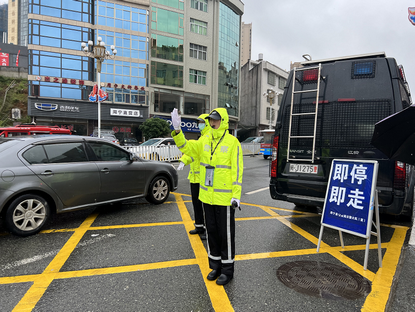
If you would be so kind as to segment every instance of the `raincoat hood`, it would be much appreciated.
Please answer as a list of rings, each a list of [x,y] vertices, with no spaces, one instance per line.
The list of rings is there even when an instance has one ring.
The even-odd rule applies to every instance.
[[[217,108],[213,110],[212,109],[211,113],[215,111],[221,116],[221,121],[220,125],[218,129],[212,129],[209,125],[209,130],[212,134],[215,139],[220,138],[228,128],[229,126],[229,117],[226,109],[224,108]],[[208,123],[209,123],[209,119],[206,119]]]
[[[203,119],[205,122],[205,127],[202,131],[201,129],[201,136],[205,135],[211,128],[208,120],[206,120],[206,117],[209,115],[207,114],[202,114],[198,117],[198,121],[199,119]]]

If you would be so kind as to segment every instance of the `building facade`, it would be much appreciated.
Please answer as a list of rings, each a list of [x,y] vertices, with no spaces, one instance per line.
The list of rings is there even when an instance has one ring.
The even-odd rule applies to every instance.
[[[7,43],[8,25],[8,4],[4,4],[0,5],[0,43]]]
[[[257,61],[250,60],[241,68],[241,106],[242,108],[239,133],[241,134],[241,139],[251,136],[256,136],[260,135],[259,131],[264,129],[275,128],[276,118],[289,73],[288,72],[269,62],[264,60],[261,53]],[[273,91],[275,96],[271,101],[269,98],[269,91]]]
[[[241,61],[240,65],[241,67],[248,62],[251,58],[251,54],[252,34],[252,23],[246,23],[242,22],[241,43]]]
[[[152,0],[151,7],[151,23],[150,30],[151,36],[150,59],[151,64],[150,91],[150,115],[168,119],[173,108],[179,108],[189,138],[196,138],[198,134],[196,118],[201,114],[210,112],[213,108],[222,107],[227,108],[230,118],[230,126],[231,132],[236,133],[240,110],[239,106],[241,17],[243,13],[243,3],[239,0],[191,0],[187,1],[179,0]]]
[[[112,1],[101,1],[87,0],[71,1],[29,0],[28,7],[29,93],[28,112],[37,123],[57,125],[75,130],[77,134],[90,135],[98,125],[98,103],[88,101],[89,95],[97,79],[96,60],[85,55],[81,48],[81,42],[93,41],[96,45],[98,36],[108,46],[115,45],[118,52],[115,59],[108,59],[103,62],[100,76],[101,86],[108,94],[108,100],[101,103],[101,130],[113,130],[118,138],[135,137],[141,140],[141,133],[138,127],[148,118],[148,83],[147,79],[149,64],[148,52],[150,0]]]
[[[91,41],[96,45],[99,36],[107,48],[114,45],[118,53],[113,59],[107,59],[101,64],[100,87],[108,93],[108,99],[100,105],[101,130],[113,130],[118,138],[136,137],[139,141],[143,140],[139,127],[147,118],[158,117],[169,121],[171,111],[175,108],[181,110],[184,132],[189,132],[189,138],[198,137],[196,117],[218,107],[226,107],[230,117],[230,130],[236,135],[240,113],[240,61],[241,17],[243,13],[243,3],[239,0],[98,0],[9,0],[15,13],[13,21],[13,42],[27,43],[28,53],[28,113],[36,123],[66,127],[81,135],[90,135],[98,125],[98,106],[96,102],[89,102],[89,96],[98,77],[96,60],[86,55],[81,48],[81,43]]]

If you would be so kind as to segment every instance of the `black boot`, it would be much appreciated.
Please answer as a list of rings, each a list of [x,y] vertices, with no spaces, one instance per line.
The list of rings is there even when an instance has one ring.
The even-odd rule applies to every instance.
[[[189,230],[189,234],[193,234],[191,235],[198,234],[204,234],[205,231],[204,228],[202,228],[196,227],[196,228],[190,231]]]

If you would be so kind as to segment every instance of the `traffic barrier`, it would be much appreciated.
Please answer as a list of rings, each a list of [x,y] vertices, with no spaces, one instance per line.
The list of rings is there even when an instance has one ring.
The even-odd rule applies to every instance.
[[[181,158],[182,154],[176,145],[167,145],[165,146],[159,146],[161,147],[153,146],[122,146],[127,150],[133,153],[139,157],[145,159],[149,160],[166,161],[177,161]]]
[[[245,156],[250,155],[258,155],[260,151],[261,144],[259,143],[241,143],[242,148],[244,157]]]

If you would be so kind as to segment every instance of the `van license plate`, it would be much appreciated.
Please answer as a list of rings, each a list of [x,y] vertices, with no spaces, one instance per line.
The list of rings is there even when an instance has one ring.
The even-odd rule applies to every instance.
[[[295,164],[290,164],[289,171],[295,173],[302,173],[313,174],[317,174],[318,172],[318,167],[317,165],[313,165]]]

